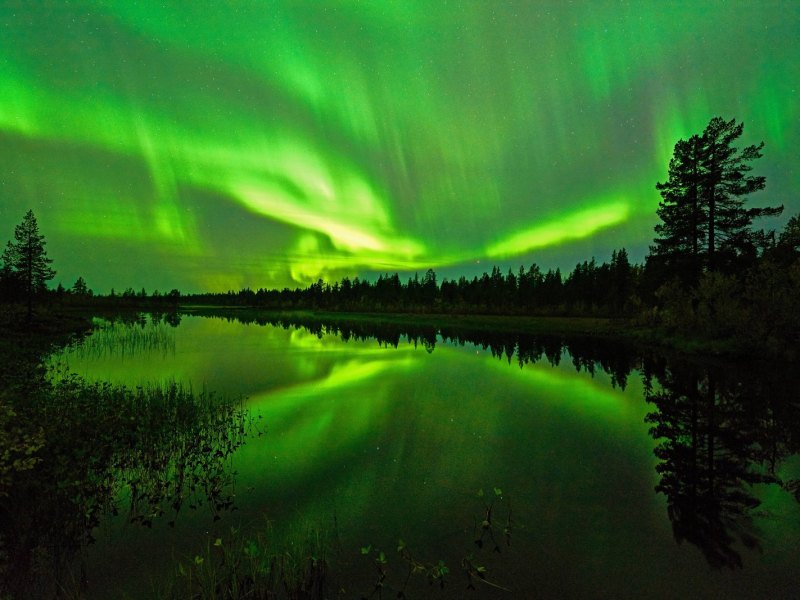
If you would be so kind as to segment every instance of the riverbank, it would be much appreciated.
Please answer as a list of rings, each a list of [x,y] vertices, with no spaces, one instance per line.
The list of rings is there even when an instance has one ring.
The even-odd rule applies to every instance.
[[[481,315],[477,314],[348,312],[304,310],[276,310],[248,307],[184,304],[171,309],[183,314],[257,321],[276,320],[300,324],[335,325],[388,326],[400,328],[431,329],[441,332],[490,332],[534,335],[587,336],[625,343],[652,350],[696,357],[715,357],[735,359],[779,359],[785,361],[796,361],[800,356],[797,345],[776,346],[765,343],[761,345],[735,338],[709,339],[698,336],[688,336],[660,328],[646,326],[633,319],[625,318],[566,316]],[[97,306],[87,304],[83,306],[41,309],[33,323],[26,323],[20,308],[6,307],[0,315],[0,353],[35,345],[37,352],[42,350],[41,344],[53,343],[88,332],[92,327],[92,317],[112,319],[116,316],[154,311],[155,307],[146,305],[121,307]]]
[[[452,328],[487,331],[537,334],[610,335],[621,335],[627,328],[627,321],[623,319],[583,317],[538,316],[462,315],[441,313],[437,314],[405,313],[369,313],[299,310],[273,310],[245,307],[203,306],[199,305],[180,305],[180,312],[204,316],[220,316],[229,315],[233,317],[252,318],[265,317],[308,321],[373,324],[391,324],[417,327]]]
[[[0,360],[0,384],[4,383],[8,377],[18,378],[39,363],[42,357],[55,348],[67,344],[72,338],[88,333],[92,327],[91,313],[56,310],[46,308],[37,310],[32,321],[28,323],[26,311],[23,307],[12,305],[0,305]]]
[[[185,314],[234,318],[246,320],[282,320],[287,322],[346,325],[352,324],[421,328],[432,328],[444,333],[449,330],[563,336],[587,336],[625,343],[644,348],[697,357],[748,358],[780,358],[786,360],[796,360],[798,356],[795,348],[769,349],[756,348],[734,339],[716,340],[682,336],[656,328],[644,326],[631,319],[569,316],[521,316],[400,313],[365,313],[301,310],[270,310],[248,307],[182,305],[179,310]]]

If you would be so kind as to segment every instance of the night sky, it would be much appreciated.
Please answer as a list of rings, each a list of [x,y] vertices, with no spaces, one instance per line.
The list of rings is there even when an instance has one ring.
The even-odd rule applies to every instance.
[[[674,142],[702,130],[713,115],[745,122],[742,145],[765,141],[764,155],[753,172],[767,177],[767,189],[753,196],[754,205],[785,204],[783,217],[759,225],[777,228],[800,209],[800,181],[797,167],[800,139],[800,1],[582,2],[399,0],[218,1],[0,1],[0,241],[4,244],[29,208],[35,211],[60,281],[69,287],[80,274],[98,293],[127,288],[193,291],[304,285],[314,280],[433,269],[448,276],[531,263],[568,269],[591,256],[607,261],[613,248],[627,247],[633,260],[642,261],[651,239],[659,197],[654,184],[664,178]]]

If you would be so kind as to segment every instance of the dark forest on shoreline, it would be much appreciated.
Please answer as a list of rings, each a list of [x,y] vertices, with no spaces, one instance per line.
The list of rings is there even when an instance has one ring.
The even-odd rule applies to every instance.
[[[768,486],[798,498],[798,478],[784,475],[781,466],[797,455],[796,371],[775,357],[795,359],[800,325],[800,219],[794,215],[779,233],[754,228],[755,218],[780,214],[781,208],[745,208],[745,196],[764,187],[764,179],[746,175],[761,146],[737,150],[729,145],[741,134],[741,125],[715,118],[703,134],[677,143],[667,181],[656,185],[662,196],[653,245],[643,264],[632,264],[624,248],[614,251],[609,262],[583,261],[567,274],[534,266],[504,273],[497,267],[479,277],[439,280],[433,269],[402,281],[398,273],[381,275],[374,282],[354,277],[291,290],[246,289],[219,294],[148,293],[143,289],[96,296],[81,276],[70,289],[47,286],[56,277],[33,211],[28,212],[0,258],[0,349],[6,358],[0,370],[0,428],[8,451],[0,466],[0,542],[0,583],[13,597],[50,596],[93,541],[93,532],[110,514],[150,529],[158,519],[173,527],[179,511],[207,504],[214,522],[235,509],[234,478],[224,465],[249,436],[264,433],[241,399],[194,393],[176,384],[135,388],[87,381],[66,372],[48,377],[43,358],[81,332],[104,327],[90,324],[88,316],[105,316],[141,335],[151,325],[177,328],[184,313],[339,337],[344,341],[374,339],[386,347],[408,342],[433,353],[438,344],[481,347],[497,359],[522,366],[543,362],[555,366],[568,359],[577,371],[608,376],[611,386],[624,389],[634,377],[641,376],[658,477],[656,492],[665,496],[674,539],[696,545],[712,569],[743,569],[746,548],[761,548],[752,521],[762,502],[753,489]],[[232,548],[221,563],[201,551],[187,567],[173,565],[172,598],[195,594],[204,576],[248,595],[252,590],[301,589],[313,583],[314,597],[323,597],[339,556],[323,544],[298,563],[311,575],[297,580],[285,549],[273,550],[259,537],[257,550],[274,563],[268,577],[248,573],[240,546],[245,540],[215,540],[213,548]],[[442,566],[412,563],[443,582]],[[672,356],[634,342],[656,343],[679,350]],[[461,565],[471,582],[482,574],[469,560]],[[728,360],[691,356],[718,352],[735,355]],[[119,489],[131,489],[130,507],[119,500]],[[90,589],[82,571],[74,589]],[[53,522],[39,520],[41,514],[54,515]]]
[[[743,124],[715,117],[701,134],[676,142],[666,180],[655,185],[661,194],[654,242],[643,264],[631,264],[625,247],[613,252],[608,262],[598,263],[594,257],[576,265],[569,274],[534,264],[504,273],[497,267],[479,277],[440,280],[433,268],[404,280],[397,274],[382,274],[374,281],[356,277],[333,282],[320,280],[304,288],[262,289],[183,295],[176,289],[163,293],[129,289],[103,296],[95,295],[81,276],[69,290],[60,284],[53,290],[46,285],[55,277],[33,211],[28,212],[0,258],[0,300],[6,307],[7,321],[33,320],[35,309],[85,308],[92,310],[142,309],[170,310],[182,305],[258,308],[271,311],[304,310],[361,313],[413,313],[417,314],[597,317],[618,318],[635,327],[651,329],[659,337],[717,342],[736,350],[749,349],[778,354],[800,339],[800,218],[793,215],[780,233],[755,228],[756,218],[780,215],[782,207],[753,208],[745,205],[748,195],[766,187],[765,177],[748,175],[764,144],[737,149],[733,144],[743,133]]]

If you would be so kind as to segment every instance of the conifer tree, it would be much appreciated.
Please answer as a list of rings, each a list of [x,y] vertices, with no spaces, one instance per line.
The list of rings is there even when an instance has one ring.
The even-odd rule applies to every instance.
[[[656,185],[662,196],[657,213],[661,221],[655,228],[657,236],[651,249],[652,254],[658,258],[673,271],[695,281],[701,269],[701,254],[706,236],[706,220],[702,205],[701,172],[701,165],[703,141],[699,135],[693,135],[687,140],[679,140],[674,147],[673,156],[670,161],[667,181]]]
[[[765,188],[765,176],[746,175],[752,168],[749,163],[762,157],[763,142],[739,150],[733,144],[743,133],[743,123],[736,124],[735,118],[727,121],[719,117],[714,117],[703,132],[703,153],[701,165],[703,202],[707,218],[707,262],[710,270],[715,270],[719,267],[717,255],[721,249],[731,255],[739,254],[750,241],[752,221],[758,217],[779,215],[784,207],[744,208],[745,196]]]
[[[733,144],[743,133],[743,124],[714,117],[702,133],[676,143],[669,166],[668,179],[656,185],[662,197],[657,213],[661,221],[655,228],[657,236],[651,249],[651,258],[671,272],[694,284],[703,269],[718,270],[722,265],[719,257],[721,253],[730,261],[752,248],[757,236],[751,229],[754,218],[779,215],[784,207],[745,208],[746,195],[765,188],[765,177],[748,175],[752,169],[751,162],[761,157],[762,143],[739,149]]]
[[[28,320],[32,318],[32,304],[34,296],[46,290],[46,283],[55,276],[55,271],[49,266],[52,260],[47,257],[47,253],[45,248],[46,242],[43,235],[39,233],[38,225],[32,209],[25,214],[22,223],[16,226],[14,234],[15,242],[9,243],[3,255],[4,262],[22,283],[23,289],[27,300]]]
[[[794,251],[800,251],[800,213],[790,218],[779,237],[778,243],[789,248]]]
[[[85,281],[80,275],[72,287],[72,293],[78,296],[84,296],[88,295],[88,288]]]

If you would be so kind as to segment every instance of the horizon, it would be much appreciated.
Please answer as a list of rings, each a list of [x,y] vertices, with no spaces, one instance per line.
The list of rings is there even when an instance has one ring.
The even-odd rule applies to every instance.
[[[647,6],[531,4],[523,1],[502,5],[465,3],[449,8],[422,2],[355,6],[344,2],[205,5],[170,2],[137,7],[124,2],[88,2],[80,7],[1,7],[4,96],[0,100],[0,242],[5,243],[29,207],[34,210],[59,282],[68,289],[79,276],[98,294],[125,288],[219,294],[229,290],[302,288],[317,280],[368,279],[397,272],[402,280],[431,268],[442,278],[479,275],[497,265],[503,273],[533,263],[567,273],[584,260],[608,261],[613,250],[626,247],[632,263],[641,263],[652,240],[659,196],[654,184],[665,179],[674,143],[700,131],[714,115],[745,123],[739,147],[764,141],[764,157],[753,163],[753,173],[766,176],[767,189],[752,196],[752,206],[785,205],[784,215],[755,225],[776,230],[800,210],[796,158],[800,137],[797,83],[800,79],[800,8],[797,2]]]

